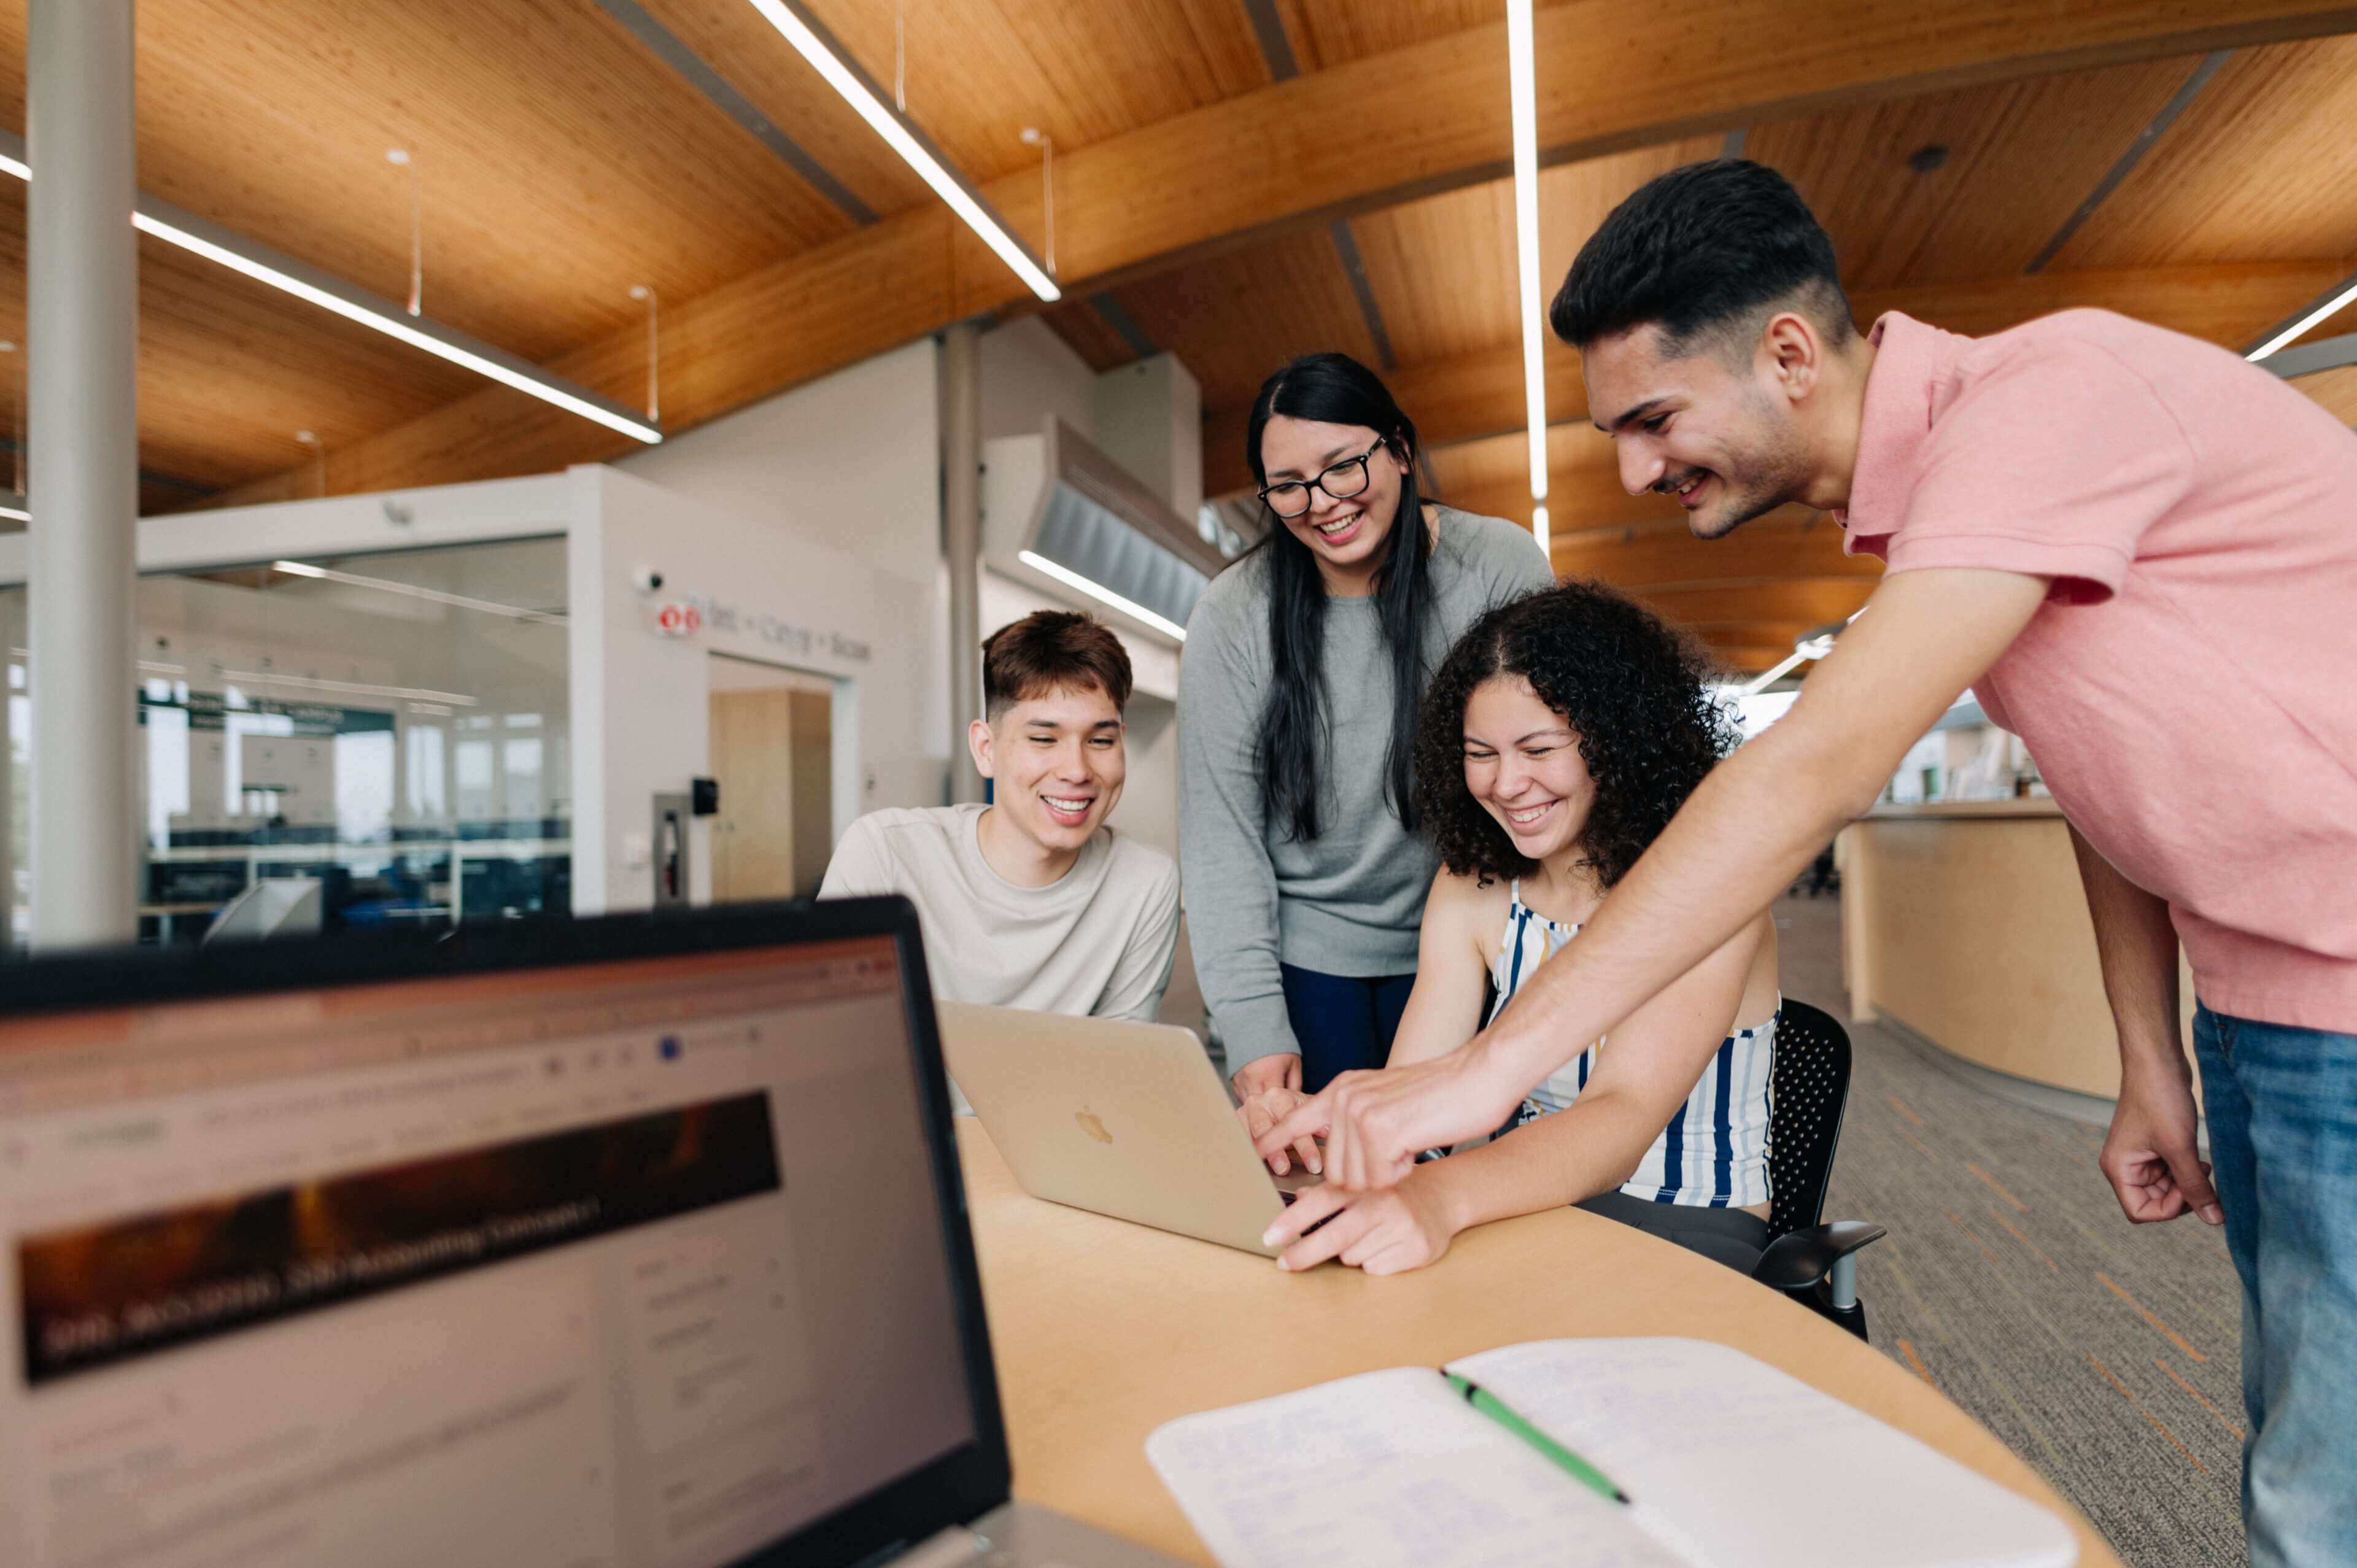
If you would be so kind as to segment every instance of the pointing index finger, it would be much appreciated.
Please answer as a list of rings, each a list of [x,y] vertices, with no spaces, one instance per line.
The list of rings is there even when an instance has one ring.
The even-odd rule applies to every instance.
[[[1282,1153],[1288,1144],[1309,1139],[1326,1131],[1329,1117],[1327,1093],[1321,1094],[1297,1106],[1289,1113],[1261,1131],[1255,1140],[1255,1148],[1264,1159],[1272,1158]]]

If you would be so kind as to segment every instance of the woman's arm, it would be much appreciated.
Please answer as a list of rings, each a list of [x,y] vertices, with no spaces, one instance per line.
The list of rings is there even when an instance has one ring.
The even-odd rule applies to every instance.
[[[1199,607],[1182,656],[1178,686],[1180,861],[1192,953],[1208,1013],[1227,1055],[1229,1069],[1248,1092],[1275,1082],[1299,1084],[1299,1052],[1285,1005],[1279,968],[1277,884],[1266,850],[1262,797],[1253,757],[1252,727],[1262,707],[1262,694],[1222,624],[1249,612],[1255,598],[1240,607],[1210,602]]]
[[[1416,975],[1388,1058],[1389,1064],[1403,1064],[1436,1058],[1459,1047],[1479,1032],[1489,975],[1484,936],[1494,937],[1502,925],[1506,897],[1496,882],[1483,887],[1479,877],[1456,875],[1444,868],[1436,874],[1420,925]]]
[[[1332,1257],[1382,1274],[1424,1266],[1442,1256],[1454,1234],[1474,1225],[1577,1202],[1616,1187],[1631,1174],[1736,1024],[1754,961],[1772,919],[1764,914],[1627,1019],[1598,1054],[1597,1070],[1572,1106],[1465,1154],[1415,1167],[1394,1187],[1351,1193],[1328,1185],[1304,1191],[1269,1230],[1268,1244],[1286,1247],[1280,1266],[1300,1270]],[[1305,1235],[1329,1215],[1332,1222]]]

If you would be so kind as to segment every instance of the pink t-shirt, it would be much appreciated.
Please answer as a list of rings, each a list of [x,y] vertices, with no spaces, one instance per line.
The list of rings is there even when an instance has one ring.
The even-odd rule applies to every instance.
[[[1964,338],[1892,312],[1877,322],[1846,547],[1884,557],[1891,572],[1936,567],[1991,568],[2052,578],[2050,597],[1975,692],[1992,720],[2022,736],[2066,816],[2127,878],[2168,900],[2201,1000],[2214,1011],[2298,1026],[2357,1033],[2357,435],[2301,392],[2227,350],[2106,312],[2072,309],[1986,338]]]

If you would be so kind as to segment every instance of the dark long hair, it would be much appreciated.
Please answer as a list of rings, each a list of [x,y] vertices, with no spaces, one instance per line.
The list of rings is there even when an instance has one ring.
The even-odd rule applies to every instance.
[[[1546,707],[1563,715],[1575,733],[1596,793],[1582,836],[1582,851],[1600,886],[1609,889],[1626,875],[1738,736],[1708,688],[1714,667],[1696,643],[1640,606],[1598,582],[1573,580],[1495,607],[1471,627],[1446,657],[1425,695],[1416,745],[1416,787],[1429,836],[1449,872],[1483,878],[1528,875],[1534,867],[1470,793],[1464,779],[1464,714],[1474,690],[1496,675],[1523,676]]]
[[[1373,578],[1373,596],[1393,680],[1393,713],[1384,766],[1385,798],[1405,826],[1417,825],[1413,762],[1417,706],[1426,673],[1423,649],[1433,597],[1428,562],[1431,540],[1415,477],[1416,433],[1381,380],[1361,363],[1338,352],[1294,359],[1265,381],[1252,407],[1247,434],[1248,461],[1258,486],[1267,483],[1261,439],[1270,419],[1277,415],[1373,430],[1406,467],[1383,563]],[[1321,681],[1328,596],[1312,551],[1272,514],[1266,536],[1255,549],[1265,559],[1268,582],[1272,671],[1254,743],[1265,812],[1298,842],[1318,837],[1329,727]]]

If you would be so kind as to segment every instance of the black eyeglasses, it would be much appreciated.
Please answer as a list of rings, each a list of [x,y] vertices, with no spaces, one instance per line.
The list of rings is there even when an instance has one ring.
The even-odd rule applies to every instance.
[[[1369,465],[1373,456],[1386,447],[1388,440],[1381,439],[1364,454],[1329,466],[1310,480],[1284,482],[1262,488],[1257,493],[1260,499],[1281,520],[1303,516],[1312,504],[1310,491],[1315,489],[1338,500],[1352,498],[1365,491],[1371,481]]]

